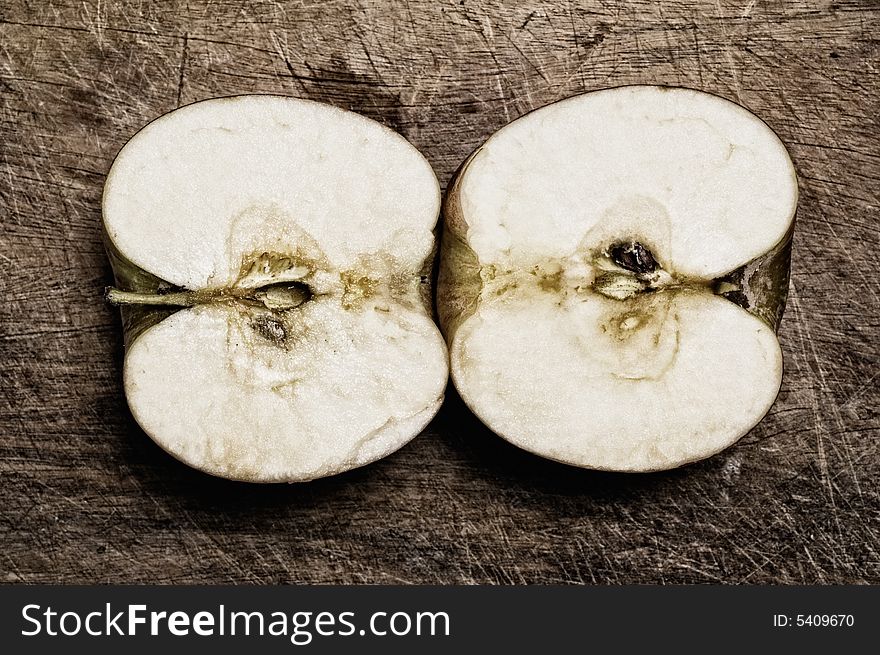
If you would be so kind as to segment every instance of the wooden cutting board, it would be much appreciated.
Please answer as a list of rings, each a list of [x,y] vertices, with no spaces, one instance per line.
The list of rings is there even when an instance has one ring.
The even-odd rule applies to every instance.
[[[880,141],[880,10],[875,0],[599,3],[455,1],[363,2],[31,2],[0,2],[0,157],[2,403],[0,407],[0,579],[15,582],[149,582],[594,583],[652,582],[811,583],[880,582],[880,459],[878,421]],[[791,150],[801,185],[790,301],[780,333],[787,367],[781,394],[767,418],[735,447],[705,462],[661,475],[612,475],[569,469],[518,451],[482,428],[451,389],[443,410],[423,434],[393,457],[359,471],[305,485],[253,486],[214,479],[188,469],[159,450],[132,421],[121,388],[122,339],[118,314],[101,300],[111,278],[100,240],[102,184],[116,151],[145,122],[184,103],[220,95],[268,91],[325,101],[365,114],[399,131],[426,155],[443,183],[471,150],[504,123],[536,107],[584,91],[630,83],[663,83],[704,89],[741,103],[767,121]]]

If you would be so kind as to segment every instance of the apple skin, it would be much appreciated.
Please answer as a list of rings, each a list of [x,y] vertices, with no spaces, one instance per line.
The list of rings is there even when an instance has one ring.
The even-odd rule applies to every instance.
[[[137,293],[154,294],[174,289],[173,285],[142,269],[131,262],[120,253],[104,227],[102,231],[103,242],[114,276],[116,288]],[[119,305],[122,319],[124,342],[126,349],[130,348],[135,339],[152,326],[157,324],[179,310],[147,305]]]

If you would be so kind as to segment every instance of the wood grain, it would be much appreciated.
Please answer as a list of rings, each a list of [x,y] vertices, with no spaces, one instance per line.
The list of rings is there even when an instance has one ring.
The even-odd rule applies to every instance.
[[[2,222],[0,341],[2,345],[0,573],[7,582],[136,582],[621,583],[625,582],[880,583],[880,453],[878,449],[878,330],[880,326],[878,243],[880,9],[875,0],[582,3],[412,0],[408,2],[35,2],[0,1],[0,214]],[[118,148],[145,122],[179,105],[217,95],[270,91],[325,101],[366,114],[400,131],[426,155],[443,182],[472,149],[503,124],[528,110],[579,92],[628,83],[662,83],[703,88],[743,104],[765,119],[789,147],[802,184],[790,301],[780,332],[787,365],[782,391],[770,414],[742,443],[711,460],[670,473],[640,476],[601,474],[569,469],[519,452],[482,428],[452,391],[441,413],[423,434],[397,455],[365,469],[307,485],[262,487],[220,481],[189,470],[161,452],[132,422],[121,389],[122,341],[119,316],[100,299],[110,274],[100,239],[102,181]]]

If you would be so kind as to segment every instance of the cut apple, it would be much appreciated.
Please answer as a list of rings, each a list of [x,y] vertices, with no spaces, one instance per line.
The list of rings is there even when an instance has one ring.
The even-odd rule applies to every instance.
[[[787,293],[791,235],[797,200],[796,175],[785,148],[768,126],[744,108],[715,96],[691,90],[651,86],[630,86],[584,94],[534,111],[499,130],[465,162],[450,187],[446,203],[437,299],[439,316],[450,348],[452,379],[465,402],[491,430],[524,449],[568,464],[605,470],[646,471],[671,468],[706,457],[728,447],[758,423],[773,403],[782,380],[782,355],[775,333]]]
[[[242,96],[198,102],[167,114],[144,127],[119,153],[107,178],[103,200],[104,225],[118,288],[109,290],[108,299],[122,307],[127,341],[123,385],[134,418],[159,445],[185,463],[215,475],[247,481],[299,481],[334,474],[379,459],[405,444],[424,428],[440,407],[447,379],[447,356],[442,337],[431,319],[429,279],[440,200],[438,183],[427,161],[400,136],[370,119],[322,104],[278,96]]]

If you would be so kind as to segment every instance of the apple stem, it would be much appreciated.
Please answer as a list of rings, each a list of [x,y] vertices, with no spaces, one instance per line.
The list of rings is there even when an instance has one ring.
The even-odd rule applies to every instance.
[[[187,307],[193,306],[199,302],[197,294],[189,291],[174,292],[165,294],[129,292],[108,286],[105,290],[105,297],[110,304],[117,305],[143,305]]]
[[[255,289],[230,289],[215,291],[198,291],[184,290],[165,293],[145,293],[126,291],[111,287],[105,288],[105,298],[109,303],[117,306],[124,305],[145,305],[156,306],[189,307],[209,302],[237,300],[262,304],[265,308],[275,311],[288,310],[300,306],[311,298],[313,294],[307,287],[293,283],[287,283]]]

